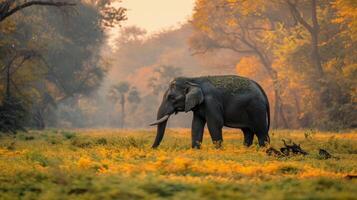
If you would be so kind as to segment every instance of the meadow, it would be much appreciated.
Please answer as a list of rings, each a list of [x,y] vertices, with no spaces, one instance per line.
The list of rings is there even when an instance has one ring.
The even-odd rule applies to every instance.
[[[294,155],[283,157],[266,156],[266,148],[258,148],[256,141],[252,147],[247,148],[242,145],[242,133],[237,130],[224,130],[223,149],[215,149],[206,131],[202,149],[194,150],[190,148],[190,129],[168,129],[162,144],[156,151],[150,148],[155,135],[155,130],[123,130],[109,129],[63,130],[50,129],[43,131],[31,131],[14,135],[1,135],[0,140],[0,199],[186,199],[331,199],[357,199],[357,180],[346,177],[350,175],[357,175],[357,130],[341,132],[320,132],[312,130],[271,130],[271,146],[278,149],[283,146],[281,139],[291,140],[300,144],[302,148],[308,152],[308,156]],[[319,156],[318,151],[320,147],[331,153],[335,157],[326,160]]]

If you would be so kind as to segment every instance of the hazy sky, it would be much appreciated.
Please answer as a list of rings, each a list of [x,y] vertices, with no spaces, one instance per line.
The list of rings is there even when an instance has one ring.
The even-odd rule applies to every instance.
[[[181,22],[185,22],[191,16],[194,5],[195,0],[123,0],[120,5],[128,9],[128,20],[122,24],[125,26],[128,25],[136,25],[146,29],[149,32],[154,32],[159,31],[163,29],[175,26]]]

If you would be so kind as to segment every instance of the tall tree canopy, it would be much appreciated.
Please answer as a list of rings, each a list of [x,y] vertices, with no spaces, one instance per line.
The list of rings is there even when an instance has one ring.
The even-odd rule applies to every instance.
[[[111,7],[111,1],[77,1],[74,12],[64,12],[56,8],[31,6],[18,12],[0,23],[0,66],[4,69],[11,64],[11,88],[14,96],[23,99],[30,114],[28,119],[34,125],[40,128],[44,128],[46,115],[53,115],[50,110],[60,103],[65,103],[69,99],[75,99],[83,95],[88,95],[99,86],[106,70],[106,66],[100,59],[101,46],[105,41],[104,28],[116,26],[120,21],[125,20],[125,9]],[[7,1],[1,5],[10,2],[10,10],[27,3],[36,1],[13,2]],[[2,96],[6,93],[6,84],[2,81],[0,89]],[[21,55],[24,51],[33,52],[33,55]],[[63,5],[73,5],[67,1]],[[55,4],[60,1],[47,1]],[[1,73],[3,80],[6,73]]]
[[[197,0],[192,22],[196,32],[192,35],[190,44],[197,53],[204,53],[224,48],[230,50],[243,57],[237,66],[238,73],[247,75],[259,81],[274,94],[274,126],[313,127],[350,127],[355,125],[352,119],[356,114],[356,109],[352,109],[356,104],[355,93],[353,87],[356,68],[355,63],[355,48],[354,31],[355,25],[354,21],[355,15],[349,13],[357,8],[355,4],[349,1],[329,1],[307,0],[300,1],[286,0],[267,1],[263,0],[252,1],[238,0]]]
[[[0,22],[4,20],[19,11],[28,7],[35,6],[53,6],[57,7],[72,6],[77,5],[73,2],[67,1],[63,1],[43,0],[34,0],[30,1],[24,0],[1,0],[0,3]]]

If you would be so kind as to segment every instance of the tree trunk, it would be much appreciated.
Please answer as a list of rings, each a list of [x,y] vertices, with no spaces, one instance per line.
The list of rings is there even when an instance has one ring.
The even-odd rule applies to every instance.
[[[315,104],[316,109],[316,113],[315,118],[320,118],[324,117],[325,113],[324,113],[327,109],[328,105],[330,101],[329,94],[329,88],[324,76],[324,72],[321,60],[321,58],[319,50],[319,27],[317,15],[317,9],[316,0],[311,0],[312,8],[311,7],[312,21],[312,28],[310,32],[311,38],[311,57],[313,64],[315,68],[315,78],[317,82],[315,90],[317,91],[317,95],[320,97],[316,99],[316,106]]]
[[[284,107],[280,100],[279,99],[280,105],[279,114],[281,117],[283,124],[283,128],[289,128],[289,126],[286,118],[284,112]]]
[[[297,96],[296,91],[293,91],[292,94],[294,98],[294,100],[296,111],[296,121],[298,124],[300,128],[301,126],[300,119],[301,109],[300,107],[298,95]]]
[[[279,94],[278,90],[274,88],[274,112],[273,114],[274,116],[273,120],[272,127],[277,128],[279,127],[279,117],[278,112],[279,114],[279,109],[280,101]]]
[[[296,0],[295,3],[290,2],[290,0],[286,0],[287,3],[291,11],[292,16],[310,33],[311,41],[311,59],[314,69],[313,81],[315,81],[317,85],[313,85],[315,91],[317,91],[318,98],[316,98],[315,106],[316,108],[316,113],[319,113],[315,117],[317,118],[322,117],[323,113],[326,108],[329,101],[328,96],[328,87],[324,79],[324,72],[319,51],[319,26],[317,14],[317,0],[311,0],[311,18],[312,24],[309,24],[307,20],[305,20],[298,9]]]
[[[284,109],[280,95],[280,90],[277,88],[276,88],[278,84],[275,84],[274,87],[274,111],[273,115],[274,115],[273,121],[274,119],[273,127],[276,128],[281,127],[285,128],[289,128],[289,126],[284,113]],[[282,124],[282,125],[279,123],[281,120]]]
[[[43,113],[40,108],[39,108],[34,115],[35,127],[39,130],[43,130],[45,128],[45,124],[43,116]]]
[[[268,59],[266,55],[265,57],[262,52],[260,52],[257,48],[253,48],[264,67],[267,71],[269,75],[273,82],[274,94],[275,101],[274,108],[274,114],[273,112],[274,118],[273,127],[278,129],[279,125],[279,114],[283,122],[285,128],[289,127],[284,114],[282,106],[282,101],[280,97],[280,86],[278,78],[277,71],[272,68],[271,63]]]
[[[320,56],[318,43],[319,43],[318,37],[319,35],[319,26],[317,16],[317,9],[316,0],[312,0],[311,2],[312,6],[311,15],[312,13],[312,23],[313,23],[312,27],[310,31],[311,36],[312,54],[312,59],[315,66],[316,71],[318,76],[320,76],[317,78],[322,78],[324,73],[323,70],[321,62],[321,58]]]
[[[10,69],[11,65],[10,64],[7,66],[6,73],[6,96],[9,97],[10,97]]]
[[[323,78],[323,74],[324,74],[322,66],[321,61],[318,44],[318,32],[315,32],[315,31],[311,33],[311,46],[312,50],[311,54],[311,58],[315,67],[317,78],[319,79]],[[319,82],[321,81],[320,79]]]
[[[10,97],[11,93],[10,89],[11,79],[11,69],[12,65],[15,60],[17,56],[16,54],[9,62],[8,64],[7,62],[6,71],[6,96],[9,97]]]
[[[121,118],[121,128],[124,128],[125,124],[125,98],[124,94],[121,94],[121,109],[122,113]]]

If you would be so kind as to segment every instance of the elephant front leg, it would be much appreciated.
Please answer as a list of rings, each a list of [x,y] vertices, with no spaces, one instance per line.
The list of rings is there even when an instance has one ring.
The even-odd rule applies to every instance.
[[[216,148],[221,148],[223,140],[222,134],[222,130],[224,123],[222,112],[222,108],[216,98],[210,97],[212,98],[207,97],[205,100],[206,108],[205,117],[207,122],[207,126],[212,139],[212,141]]]
[[[213,119],[208,119],[207,122],[207,124],[211,137],[213,143],[217,149],[221,148],[223,140],[222,133],[223,124],[223,120]]]
[[[195,148],[200,149],[202,142],[203,138],[204,128],[206,121],[205,119],[201,117],[197,114],[194,114],[192,124],[191,135],[192,133],[192,148]]]

